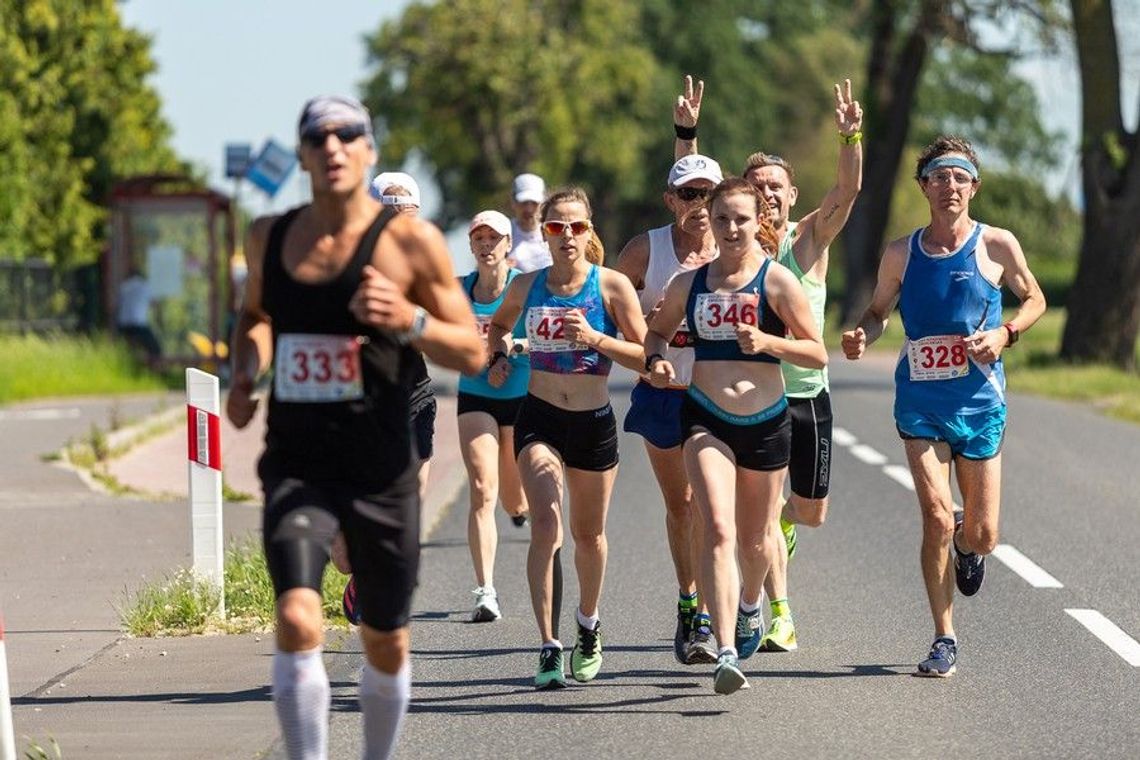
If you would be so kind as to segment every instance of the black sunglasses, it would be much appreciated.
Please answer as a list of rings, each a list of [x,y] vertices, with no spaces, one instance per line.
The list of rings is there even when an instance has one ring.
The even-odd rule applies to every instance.
[[[301,135],[302,142],[311,147],[316,148],[323,147],[329,135],[335,135],[341,144],[348,144],[365,135],[367,131],[365,125],[348,125],[325,131],[312,131]]]
[[[675,194],[681,201],[689,202],[707,199],[711,191],[711,188],[702,188],[684,186],[673,189]]]

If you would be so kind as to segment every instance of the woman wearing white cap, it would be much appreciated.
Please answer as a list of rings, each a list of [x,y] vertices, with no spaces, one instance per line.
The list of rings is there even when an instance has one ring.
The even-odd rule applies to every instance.
[[[477,583],[473,622],[487,622],[500,619],[501,613],[493,579],[497,540],[494,511],[497,500],[501,499],[516,526],[522,527],[526,522],[527,507],[514,454],[514,423],[526,394],[529,375],[529,361],[526,355],[525,327],[520,320],[509,338],[511,372],[506,382],[497,388],[489,383],[486,369],[477,375],[462,375],[459,381],[457,405],[458,427],[462,457],[469,476],[470,510],[468,521],[468,541]],[[470,247],[476,262],[476,269],[459,280],[471,303],[481,337],[486,341],[492,317],[502,302],[508,285],[518,273],[505,261],[511,245],[511,221],[499,211],[488,210],[476,214],[469,226]]]
[[[487,344],[494,350],[489,379],[494,386],[509,380],[510,334],[521,315],[525,317],[531,364],[528,392],[515,424],[515,449],[531,515],[531,541],[527,561],[527,576],[542,645],[535,685],[540,689],[565,687],[562,646],[557,634],[561,589],[558,554],[562,541],[562,500],[564,488],[569,494],[569,526],[575,542],[575,561],[581,595],[577,611],[577,641],[570,656],[573,678],[584,683],[596,677],[602,663],[602,643],[598,612],[607,555],[605,521],[618,465],[617,430],[606,381],[614,360],[632,369],[641,369],[645,357],[640,343],[647,329],[633,287],[624,275],[592,264],[587,257],[593,238],[589,200],[582,190],[573,188],[552,194],[539,213],[553,265],[515,278],[493,319]],[[626,339],[616,338],[619,326]]]

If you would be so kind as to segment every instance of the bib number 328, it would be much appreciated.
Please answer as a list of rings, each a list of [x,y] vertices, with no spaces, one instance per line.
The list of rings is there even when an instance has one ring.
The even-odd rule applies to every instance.
[[[957,335],[930,336],[908,343],[908,355],[911,381],[928,381],[954,379],[966,376],[969,371],[968,356],[963,338]]]
[[[360,356],[360,342],[356,336],[311,334],[281,334],[278,339],[275,355],[274,390],[277,400],[291,402],[331,402],[362,399],[363,389]]]

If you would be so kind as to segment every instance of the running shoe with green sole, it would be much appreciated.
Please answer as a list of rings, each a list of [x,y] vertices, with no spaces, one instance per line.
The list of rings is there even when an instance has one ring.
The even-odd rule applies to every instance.
[[[772,619],[768,629],[761,640],[760,650],[767,652],[790,652],[798,648],[794,623],[791,616],[777,616]]]
[[[788,557],[790,559],[794,556],[797,548],[797,532],[795,524],[787,521],[781,517],[780,520],[780,527],[786,542]]]
[[[535,678],[535,689],[545,690],[565,688],[566,684],[563,661],[563,650],[557,647],[549,646],[540,649],[538,669]]]
[[[739,667],[737,656],[728,651],[719,655],[714,673],[714,691],[719,694],[731,694],[741,689],[749,689],[750,685]]]
[[[579,624],[577,640],[572,650],[571,657],[571,671],[575,680],[585,683],[594,679],[599,671],[602,664],[602,639],[599,622],[595,624],[594,630],[590,630]]]

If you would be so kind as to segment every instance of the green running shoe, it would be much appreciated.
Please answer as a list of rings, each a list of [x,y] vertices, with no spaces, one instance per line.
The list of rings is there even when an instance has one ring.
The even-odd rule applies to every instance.
[[[738,690],[750,688],[746,678],[739,667],[737,656],[728,651],[719,655],[714,673],[714,691],[719,694],[732,694]]]
[[[540,649],[538,670],[535,677],[535,688],[544,690],[565,688],[566,684],[563,669],[563,649],[556,647],[551,646]]]
[[[577,640],[571,654],[571,669],[574,679],[584,683],[593,680],[599,671],[602,663],[602,640],[599,621],[591,631],[579,624]]]
[[[768,629],[761,640],[760,650],[768,652],[788,652],[796,650],[798,647],[793,619],[789,616],[777,616],[772,619]]]
[[[782,516],[780,519],[780,527],[785,539],[789,560],[795,555],[797,544],[797,533],[795,524],[787,521]]]

